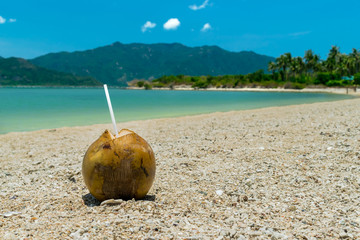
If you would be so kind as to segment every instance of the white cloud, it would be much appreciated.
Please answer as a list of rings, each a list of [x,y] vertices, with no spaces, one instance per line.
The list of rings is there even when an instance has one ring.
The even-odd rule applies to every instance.
[[[143,32],[147,31],[149,29],[155,28],[156,26],[156,24],[151,22],[152,21],[148,21],[142,26],[141,31]]]
[[[180,25],[180,20],[179,22],[178,18],[170,18],[163,26],[165,30],[176,30]]]
[[[6,21],[6,19],[1,16],[0,17],[0,24],[4,24]]]
[[[194,4],[195,5],[190,5],[189,7],[190,9],[195,11],[198,10],[203,9],[207,6],[210,4],[208,4],[209,0],[205,0],[202,4],[198,6]]]
[[[210,24],[208,23],[204,24],[204,25],[201,30],[203,32],[205,32],[211,29],[212,28]]]
[[[0,16],[0,24],[2,24],[6,23],[7,19],[3,18],[5,17]],[[16,22],[16,19],[11,18],[9,19],[8,20],[9,23]]]

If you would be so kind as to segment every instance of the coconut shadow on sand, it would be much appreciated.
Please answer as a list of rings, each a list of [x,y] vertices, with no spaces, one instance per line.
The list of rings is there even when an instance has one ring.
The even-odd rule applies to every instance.
[[[87,194],[82,196],[82,200],[83,199],[85,205],[89,207],[93,207],[100,206],[102,202],[98,200],[90,193]],[[104,205],[109,206],[121,205],[123,202],[132,201],[131,199],[126,200],[122,199],[117,199],[113,202],[110,202]],[[146,195],[143,199],[135,200],[138,201],[150,201],[154,202],[156,200],[156,196],[154,195]]]

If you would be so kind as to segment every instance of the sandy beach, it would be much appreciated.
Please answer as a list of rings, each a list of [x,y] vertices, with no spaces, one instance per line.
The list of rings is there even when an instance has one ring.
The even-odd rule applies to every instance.
[[[342,101],[291,106],[173,118],[121,123],[118,128],[130,128],[147,140],[155,152],[157,169],[154,185],[144,200],[116,201],[102,205],[93,198],[85,186],[81,173],[82,159],[89,145],[99,137],[106,128],[112,130],[111,124],[57,129],[0,135],[0,201],[0,239],[360,239],[360,98]]]

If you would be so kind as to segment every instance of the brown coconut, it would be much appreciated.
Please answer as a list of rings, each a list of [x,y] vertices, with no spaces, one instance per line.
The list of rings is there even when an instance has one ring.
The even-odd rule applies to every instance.
[[[82,167],[82,174],[86,185],[92,195],[96,198],[101,201],[108,199],[143,199],[151,187],[154,180],[156,167],[154,154],[152,149],[147,142],[133,131],[126,129],[122,129],[119,133],[119,137],[115,138],[107,129],[89,148],[84,157]]]

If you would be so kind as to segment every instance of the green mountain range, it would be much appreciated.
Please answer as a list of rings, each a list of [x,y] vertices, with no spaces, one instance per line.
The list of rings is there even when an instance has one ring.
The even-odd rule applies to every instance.
[[[0,86],[17,86],[21,85],[42,86],[95,86],[103,84],[90,76],[83,77],[75,76],[72,74],[54,71],[55,70],[49,70],[42,67],[38,67],[26,60],[21,58],[4,58],[0,57]]]
[[[85,51],[67,52],[51,53],[29,60],[34,64],[46,68],[58,71],[65,72],[80,76],[91,76],[104,83],[114,86],[126,86],[128,81],[136,79],[151,80],[166,75],[189,75],[193,76],[208,75],[246,74],[262,69],[267,70],[267,66],[270,61],[274,61],[273,57],[266,56],[247,51],[237,52],[230,52],[215,46],[189,47],[177,43],[171,44],[124,44],[116,42],[113,44]]]

